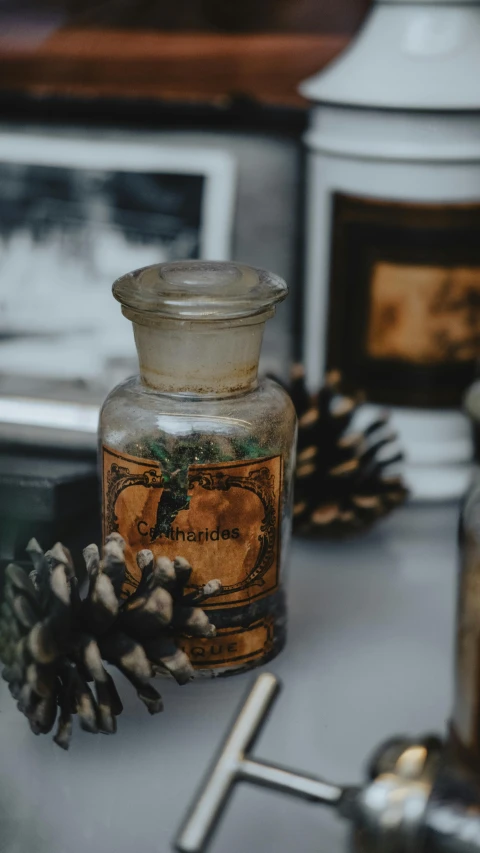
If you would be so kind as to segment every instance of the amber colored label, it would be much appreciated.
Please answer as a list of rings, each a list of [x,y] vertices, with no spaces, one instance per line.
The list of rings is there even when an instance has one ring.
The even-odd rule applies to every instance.
[[[127,580],[125,589],[128,595],[136,588],[141,575],[134,557],[139,550],[151,549],[155,556],[164,555],[172,559],[179,555],[185,557],[193,567],[189,588],[199,588],[213,578],[219,578],[223,585],[222,592],[201,606],[205,609],[218,609],[244,606],[273,592],[279,584],[280,506],[282,479],[282,460],[280,456],[244,461],[190,466],[185,494],[171,491],[170,484],[164,482],[160,465],[156,462],[125,454],[103,447],[104,535],[117,530],[126,541]]]
[[[371,284],[371,303],[367,337],[367,351],[372,358],[389,359],[399,359],[419,364],[440,364],[446,361],[467,361],[477,357],[480,334],[480,267],[458,267],[424,266],[382,262],[378,262],[373,266]]]
[[[195,638],[181,638],[179,642],[180,646],[188,655],[192,664],[196,669],[229,666],[242,666],[267,655],[272,650],[274,626],[272,619],[265,618],[256,622],[246,628],[218,629],[217,634],[213,639]]]
[[[345,392],[354,394],[360,388],[368,400],[390,405],[436,409],[460,407],[465,388],[473,381],[480,349],[480,204],[432,203],[366,198],[334,193],[332,208],[332,229],[328,333],[328,365],[342,373]]]

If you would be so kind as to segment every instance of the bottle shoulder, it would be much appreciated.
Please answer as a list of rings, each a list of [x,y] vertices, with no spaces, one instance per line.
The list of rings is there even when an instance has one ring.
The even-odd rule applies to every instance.
[[[103,445],[128,452],[131,447],[148,447],[151,440],[193,442],[209,436],[207,442],[227,439],[236,442],[236,455],[247,442],[249,455],[255,452],[259,456],[269,455],[273,452],[290,453],[295,437],[296,417],[293,405],[287,393],[278,383],[270,379],[262,379],[256,388],[246,394],[223,398],[189,398],[162,394],[149,389],[137,378],[132,378],[114,388],[105,401],[100,418],[100,440]]]
[[[243,394],[224,397],[192,397],[161,393],[145,385],[137,375],[118,384],[106,397],[101,410],[101,418],[118,409],[124,414],[138,412],[183,414],[207,414],[211,417],[222,416],[226,413],[234,416],[241,412],[251,411],[255,413],[260,411],[283,412],[290,417],[295,417],[294,407],[288,394],[280,384],[271,378],[262,378],[254,389]]]

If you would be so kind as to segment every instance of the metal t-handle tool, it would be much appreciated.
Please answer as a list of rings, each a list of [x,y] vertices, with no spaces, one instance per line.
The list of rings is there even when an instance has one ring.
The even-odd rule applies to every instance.
[[[382,744],[375,752],[370,762],[366,785],[341,787],[318,778],[253,759],[250,753],[279,691],[280,685],[275,675],[264,673],[257,678],[207,775],[178,835],[175,846],[178,853],[203,853],[236,784],[241,781],[262,786],[318,804],[336,808],[340,816],[350,821],[354,835],[354,849],[360,853],[438,853],[480,853],[480,782],[476,775],[473,781],[465,775],[465,769],[448,758],[445,745],[439,738],[430,735],[419,738],[395,737]]]
[[[365,784],[360,787],[339,787],[320,779],[252,759],[250,753],[281,686],[275,676],[265,673],[257,678],[193,804],[176,841],[176,849],[181,853],[202,853],[237,782],[245,781],[336,808],[340,815],[350,821],[353,831],[353,846],[357,853],[469,853],[480,853],[480,722],[478,674],[480,665],[480,620],[478,602],[478,591],[480,580],[480,542],[476,512],[465,540],[466,551],[459,583],[458,630],[454,712],[449,732],[445,740],[431,734],[415,738],[400,736],[391,738],[378,747],[371,758]],[[474,501],[471,512],[479,510]]]
[[[249,754],[257,739],[280,689],[278,678],[269,673],[263,673],[257,679],[237,717],[208,773],[177,837],[175,846],[179,853],[201,853],[205,850],[229,797],[238,782],[243,781],[273,789],[317,803],[338,807],[347,789],[326,782],[314,776],[302,775],[284,768],[252,759]]]

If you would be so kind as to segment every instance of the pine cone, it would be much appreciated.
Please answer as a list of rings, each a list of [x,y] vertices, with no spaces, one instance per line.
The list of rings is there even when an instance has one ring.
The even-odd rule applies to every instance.
[[[360,400],[342,395],[340,391],[341,375],[334,370],[328,374],[324,385],[317,396],[310,395],[306,389],[303,368],[298,364],[293,370],[290,391],[298,416],[299,424],[294,511],[294,531],[305,534],[347,535],[364,529],[405,501],[408,492],[401,477],[389,475],[386,470],[403,459],[403,454],[391,448],[397,437],[388,428],[388,414],[376,419],[360,434],[349,430]]]
[[[214,637],[215,628],[197,604],[221,591],[221,582],[213,579],[199,592],[184,594],[192,569],[185,559],[177,557],[173,563],[165,557],[154,558],[151,551],[143,550],[136,555],[142,574],[137,590],[125,600],[122,592],[125,576],[124,541],[116,532],[107,537],[102,561],[95,544],[83,550],[88,576],[85,594],[80,594],[78,581],[69,551],[59,543],[44,554],[35,539],[27,547],[34,568],[30,575],[16,564],[6,568],[4,601],[0,609],[0,658],[5,665],[3,675],[19,708],[26,716],[34,734],[49,733],[58,719],[55,741],[61,748],[68,749],[72,732],[72,714],[77,713],[82,728],[90,733],[116,731],[116,717],[122,712],[122,704],[112,678],[103,666],[103,660],[116,666],[131,683],[152,715],[163,709],[161,696],[149,681],[157,673],[170,674],[181,685],[193,678],[193,669],[187,656],[177,645],[174,636],[178,633],[201,637]]]

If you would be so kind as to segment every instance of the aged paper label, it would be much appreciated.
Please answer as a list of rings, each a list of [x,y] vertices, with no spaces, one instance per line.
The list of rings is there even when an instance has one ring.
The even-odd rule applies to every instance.
[[[328,335],[328,365],[341,371],[346,393],[355,393],[360,387],[368,400],[389,405],[425,408],[459,408],[465,389],[474,380],[477,360],[480,352],[480,203],[406,201],[355,196],[337,192],[333,195]]]
[[[127,581],[125,588],[127,594],[133,592],[141,576],[134,557],[138,551],[146,548],[152,550],[155,556],[164,555],[172,559],[179,555],[185,557],[193,567],[190,585],[192,589],[199,588],[213,578],[219,578],[223,585],[222,593],[201,605],[206,610],[244,606],[273,592],[279,584],[280,506],[282,483],[282,460],[280,456],[207,465],[193,465],[189,467],[185,494],[180,493],[163,480],[160,463],[125,454],[103,447],[103,512],[104,536],[117,530],[126,541]],[[258,645],[259,635],[247,642]]]
[[[218,629],[216,637],[212,639],[181,638],[178,643],[188,655],[192,664],[196,669],[229,666],[242,666],[268,654],[273,646],[274,627],[272,618],[265,618],[254,623],[246,628]]]
[[[446,362],[468,361],[475,358],[479,352],[480,332],[480,267],[451,267],[412,265],[379,261],[372,270],[370,313],[367,335],[367,352],[373,358],[402,360],[418,364],[440,364]]]

